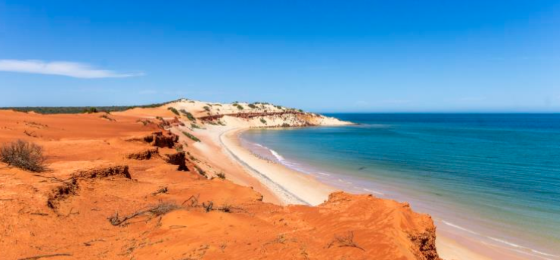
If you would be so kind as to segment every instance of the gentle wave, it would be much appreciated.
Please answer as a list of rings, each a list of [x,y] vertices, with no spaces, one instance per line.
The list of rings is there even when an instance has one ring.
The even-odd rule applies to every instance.
[[[485,237],[490,239],[494,241],[513,248],[516,248],[528,250],[536,254],[543,255],[541,256],[555,257],[555,258],[559,257],[559,256],[542,252],[534,249],[522,246],[519,245],[505,240],[496,238],[489,236],[485,236],[481,234],[471,230],[452,223],[444,220],[441,221],[448,226],[452,227],[456,229],[476,235]],[[510,249],[513,250],[520,252],[519,251],[514,249]]]
[[[528,250],[529,250],[534,253],[545,256],[558,258],[560,256],[542,252],[531,248],[526,247],[512,243],[511,242],[496,238],[492,237],[487,237],[490,239],[512,247]]]
[[[272,154],[281,162],[285,161],[284,157],[283,157],[275,151],[272,149],[268,148],[271,153]]]
[[[381,195],[385,195],[384,193],[375,191],[369,189],[363,188],[363,190],[371,193]]]
[[[266,145],[276,150],[276,155],[266,150],[268,158],[292,169],[301,168],[319,179],[348,192],[369,193],[379,196],[381,190],[389,198],[408,202],[417,210],[431,214],[443,228],[451,229],[464,236],[475,237],[489,246],[499,248],[504,254],[502,259],[509,255],[519,253],[523,258],[536,259],[548,258],[560,260],[560,219],[556,217],[560,212],[558,201],[560,180],[560,162],[555,159],[560,151],[560,115],[522,114],[361,114],[357,115],[339,115],[345,119],[362,125],[336,128],[307,128],[294,131],[256,131],[258,135],[246,134],[252,141]],[[313,153],[313,161],[305,162],[305,154]],[[527,221],[526,216],[532,216],[531,222]],[[347,180],[355,183],[349,186]]]
[[[443,223],[454,228],[467,232],[472,234],[479,235],[481,234],[478,233],[473,231],[466,228],[464,228],[462,227],[449,222],[442,220]]]

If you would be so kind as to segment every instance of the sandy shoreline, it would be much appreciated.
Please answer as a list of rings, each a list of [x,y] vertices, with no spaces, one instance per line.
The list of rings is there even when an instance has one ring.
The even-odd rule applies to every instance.
[[[333,187],[327,185],[318,181],[311,176],[305,175],[275,163],[257,157],[240,145],[238,137],[241,132],[248,129],[240,129],[233,129],[220,134],[219,140],[226,153],[243,166],[250,175],[258,180],[273,193],[285,204],[294,204],[317,205],[327,200],[329,194],[337,190]]]
[[[319,181],[312,176],[290,169],[283,165],[260,158],[256,156],[250,151],[241,145],[238,135],[251,128],[234,128],[221,133],[218,138],[223,150],[231,159],[236,161],[243,166],[247,173],[262,183],[271,193],[275,195],[277,200],[285,204],[297,204],[318,205],[327,199],[329,194],[339,189],[328,185]],[[480,253],[472,250],[462,245],[472,243],[464,239],[458,238],[452,235],[448,236],[443,235],[442,232],[438,232],[436,241],[439,255],[444,259],[454,259],[459,260],[466,259],[493,259],[493,253],[482,248]]]

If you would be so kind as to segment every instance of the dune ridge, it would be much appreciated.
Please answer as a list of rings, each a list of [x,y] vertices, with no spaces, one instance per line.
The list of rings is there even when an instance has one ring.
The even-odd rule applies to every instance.
[[[5,144],[20,139],[41,145],[45,150],[47,172],[32,173],[0,163],[0,220],[0,248],[5,259],[48,257],[52,259],[439,259],[435,244],[435,227],[430,215],[413,212],[407,204],[366,195],[352,195],[332,190],[325,186],[313,195],[302,192],[303,187],[290,187],[281,175],[270,179],[302,199],[314,206],[293,204],[248,172],[224,150],[221,135],[241,128],[260,127],[289,127],[349,124],[329,117],[262,103],[212,104],[184,99],[154,108],[139,108],[108,114],[103,113],[46,115],[0,110],[0,143]],[[314,185],[314,179],[301,180]]]

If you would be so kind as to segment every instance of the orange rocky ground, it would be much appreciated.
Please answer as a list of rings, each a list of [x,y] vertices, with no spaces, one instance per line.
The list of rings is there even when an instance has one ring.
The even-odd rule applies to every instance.
[[[274,204],[274,197],[243,173],[231,162],[212,166],[213,161],[199,155],[192,147],[192,141],[173,135],[154,123],[138,122],[146,119],[135,113],[117,113],[102,119],[103,114],[53,115],[0,111],[0,144],[20,139],[31,141],[44,147],[48,170],[41,173],[31,173],[0,163],[0,259],[38,259],[43,256],[52,259],[439,259],[435,247],[435,228],[430,216],[413,212],[408,205],[367,195],[351,195],[339,192],[331,194],[329,200],[318,206],[285,206]],[[205,178],[195,165],[202,169],[221,168],[231,164],[231,172],[224,168],[227,180]],[[167,118],[175,117],[170,111],[154,109],[155,113]],[[174,147],[181,145],[187,154],[185,159]],[[255,188],[242,186],[231,182],[230,177]]]

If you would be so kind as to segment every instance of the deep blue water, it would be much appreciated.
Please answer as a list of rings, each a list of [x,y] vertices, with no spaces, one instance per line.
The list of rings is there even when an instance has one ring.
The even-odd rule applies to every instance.
[[[466,226],[478,233],[487,233],[491,237],[557,255],[560,247],[560,114],[330,114],[332,116],[359,124],[354,126],[301,128],[286,130],[251,130],[242,135],[244,139],[261,144],[277,152],[287,160],[342,179],[349,188],[356,192],[361,188],[376,189],[386,197],[409,201],[419,210],[432,214],[435,219],[444,220]]]

